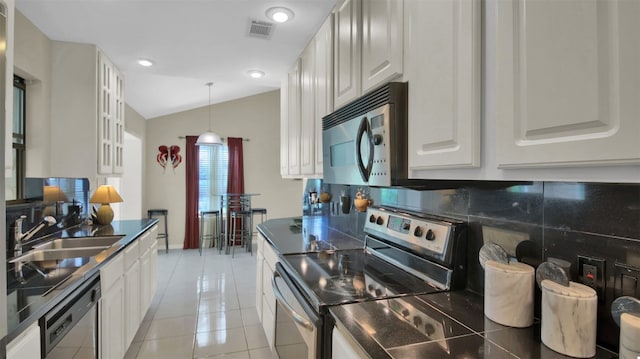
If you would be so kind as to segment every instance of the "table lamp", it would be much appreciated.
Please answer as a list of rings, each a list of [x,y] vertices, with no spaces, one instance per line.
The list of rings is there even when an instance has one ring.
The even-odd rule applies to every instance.
[[[123,202],[123,200],[112,185],[103,185],[98,187],[98,188],[90,199],[90,203],[102,203],[97,213],[96,217],[99,223],[104,225],[109,224],[112,222],[114,215],[112,208],[110,207],[110,203]]]
[[[51,185],[45,185],[43,189],[43,201],[46,206],[43,215],[62,215],[62,203],[69,201],[67,197],[64,193],[59,186]]]

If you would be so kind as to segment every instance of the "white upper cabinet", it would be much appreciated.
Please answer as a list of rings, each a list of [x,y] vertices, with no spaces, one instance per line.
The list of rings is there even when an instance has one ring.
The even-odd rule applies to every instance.
[[[99,51],[98,58],[98,152],[98,172],[101,174],[120,174],[123,172],[124,122],[124,81],[122,76],[117,69],[103,53]]]
[[[331,14],[305,49],[290,72],[281,89],[281,139],[285,139],[281,144],[281,173],[282,177],[296,178],[300,177],[309,178],[322,176],[322,117],[333,112],[333,16]]]
[[[300,148],[301,134],[300,130],[301,106],[301,98],[300,61],[299,59],[288,73],[287,95],[288,101],[287,105],[288,149],[288,171],[290,176],[295,176],[300,175],[301,171],[300,162]]]
[[[315,98],[316,82],[315,59],[315,40],[312,39],[301,55],[300,62],[300,93],[301,97],[300,122],[300,175],[313,175],[315,168],[315,120]]]
[[[403,72],[403,10],[404,0],[367,0],[362,2],[362,91],[364,93],[376,88],[395,78],[399,77]]]
[[[497,98],[496,151],[498,166],[502,168],[633,164],[640,162],[640,40],[640,1],[599,0],[569,1],[522,1],[499,1],[497,5],[497,39],[496,70]]]
[[[66,42],[52,41],[51,135],[52,139],[51,158],[51,177],[88,177],[91,181],[99,175],[110,175],[122,173],[125,120],[124,83],[123,77],[107,57],[94,45]]]
[[[334,39],[335,43],[334,48],[334,100],[335,108],[338,108],[356,98],[361,94],[361,73],[360,75],[361,64],[360,60],[361,54],[361,36],[360,32],[361,24],[361,0],[345,0],[343,3],[337,6],[334,12]]]
[[[315,37],[315,74],[316,78],[315,85],[315,117],[313,120],[315,128],[315,175],[322,176],[323,171],[323,156],[322,133],[322,118],[327,115],[333,112],[334,108],[333,93],[334,89],[333,82],[333,34],[334,18],[331,13],[318,32]]]
[[[288,83],[289,79],[288,76],[281,81],[280,100],[280,167],[281,165],[280,173],[283,178],[289,177],[288,154],[289,150],[288,125]]]
[[[405,0],[405,27],[404,44],[405,54],[404,79],[408,81],[408,164],[410,172],[423,169],[476,167],[480,166],[481,76],[481,10],[480,0]]]
[[[336,109],[368,92],[401,75],[403,67],[403,10],[404,2],[400,0],[345,0],[337,6],[334,12],[335,16],[334,31],[334,99]]]

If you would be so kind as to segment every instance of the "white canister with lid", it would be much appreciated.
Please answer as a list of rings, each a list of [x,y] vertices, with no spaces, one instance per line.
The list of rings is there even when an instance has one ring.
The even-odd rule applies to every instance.
[[[629,313],[622,313],[620,317],[620,354],[619,352],[620,359],[635,359],[640,358],[640,316]]]
[[[551,349],[562,354],[574,357],[585,358],[594,356],[596,352],[597,308],[597,296],[595,290],[587,286],[573,282],[569,282],[569,286],[565,286],[550,280],[546,279],[540,282],[542,293],[541,316],[541,337],[544,344]]]
[[[487,260],[484,265],[485,273],[484,308],[484,312],[487,318],[497,323],[507,326],[523,328],[532,325],[534,314],[534,279],[535,271],[533,267],[523,263],[503,263],[491,260]]]

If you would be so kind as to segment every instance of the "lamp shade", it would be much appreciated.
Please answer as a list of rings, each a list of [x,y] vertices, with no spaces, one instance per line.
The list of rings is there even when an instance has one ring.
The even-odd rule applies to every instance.
[[[54,203],[60,201],[65,202],[69,201],[65,193],[61,190],[59,186],[53,185],[48,185],[43,187],[43,201],[47,203]]]
[[[197,146],[204,146],[221,145],[222,143],[221,137],[215,133],[208,131],[200,135],[197,140],[195,144]]]
[[[112,185],[103,185],[98,188],[90,199],[90,203],[100,203],[104,204],[109,203],[123,202],[123,200]]]

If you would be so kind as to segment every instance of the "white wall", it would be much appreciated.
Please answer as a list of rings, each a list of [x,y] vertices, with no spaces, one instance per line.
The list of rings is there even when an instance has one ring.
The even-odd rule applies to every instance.
[[[241,137],[251,139],[244,146],[245,193],[261,193],[252,200],[252,206],[268,208],[268,218],[299,216],[301,212],[301,181],[281,179],[280,172],[280,107],[279,90],[218,104],[212,106],[212,130],[223,137]],[[207,106],[197,109],[151,119],[147,121],[146,137],[146,175],[145,188],[147,199],[143,210],[150,208],[164,208],[169,210],[169,231],[170,247],[181,248],[184,239],[185,217],[185,161],[175,170],[168,168],[163,172],[162,167],[155,163],[159,145],[178,145],[184,158],[185,140],[177,137],[188,135],[198,135],[207,130],[209,121]]]
[[[115,203],[111,205],[114,212],[114,220],[140,219],[142,212],[142,176],[143,168],[142,155],[143,151],[141,139],[125,131],[124,152],[126,155],[124,159],[124,170],[122,176],[113,180],[109,179],[108,183],[114,185],[123,199],[123,203]]]

